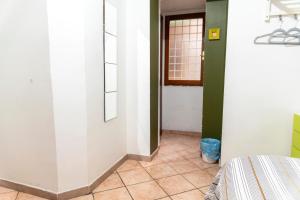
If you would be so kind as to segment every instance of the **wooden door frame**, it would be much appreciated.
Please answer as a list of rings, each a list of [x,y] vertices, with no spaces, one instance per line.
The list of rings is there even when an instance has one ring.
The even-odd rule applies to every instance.
[[[162,107],[163,109],[162,102],[162,95],[163,79],[163,44],[164,40],[163,33],[164,22],[164,18],[161,14],[160,19],[160,50],[160,123],[160,136],[162,136]]]

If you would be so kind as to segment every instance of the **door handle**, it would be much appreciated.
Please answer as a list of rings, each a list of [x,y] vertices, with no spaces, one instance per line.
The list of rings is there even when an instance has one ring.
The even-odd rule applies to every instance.
[[[201,58],[203,62],[205,59],[205,51],[202,51]]]

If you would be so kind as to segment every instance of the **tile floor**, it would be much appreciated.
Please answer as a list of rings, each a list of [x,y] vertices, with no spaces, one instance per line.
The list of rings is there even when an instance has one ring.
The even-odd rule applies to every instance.
[[[218,164],[210,164],[204,163],[200,157],[199,146],[199,138],[190,136],[172,134],[165,132],[162,137],[160,149],[156,157],[150,162],[139,162],[132,160],[128,160],[124,163],[109,177],[94,190],[92,194],[73,199],[74,200],[203,200],[205,193],[219,169]],[[0,200],[46,200],[44,199],[23,193],[0,187]]]

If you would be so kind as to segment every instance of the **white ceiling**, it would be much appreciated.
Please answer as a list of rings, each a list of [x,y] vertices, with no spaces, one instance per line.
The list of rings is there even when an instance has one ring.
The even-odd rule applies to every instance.
[[[178,11],[193,10],[200,10],[205,8],[205,0],[160,0],[160,3],[161,13],[174,12]]]

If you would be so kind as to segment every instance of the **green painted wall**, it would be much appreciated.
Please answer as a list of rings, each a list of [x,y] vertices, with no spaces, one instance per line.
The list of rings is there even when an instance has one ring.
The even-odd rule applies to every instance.
[[[158,100],[159,78],[159,0],[150,0],[150,150],[151,154],[157,149],[158,145],[158,118],[159,104]]]
[[[209,137],[221,139],[222,129],[223,102],[224,90],[225,63],[226,51],[227,18],[228,4],[228,0],[218,0],[216,1],[208,0],[206,4],[206,26],[205,49],[205,55],[204,78],[203,111],[203,123],[202,134],[204,138]],[[215,28],[221,28],[221,36],[220,40],[214,41],[208,41],[208,29],[217,27]]]

